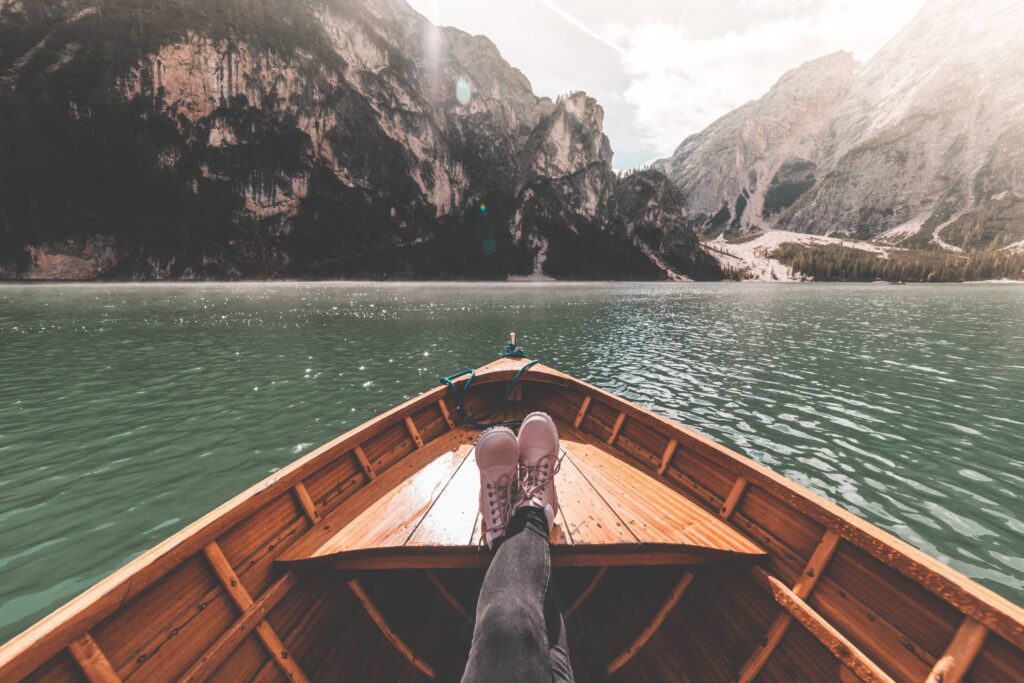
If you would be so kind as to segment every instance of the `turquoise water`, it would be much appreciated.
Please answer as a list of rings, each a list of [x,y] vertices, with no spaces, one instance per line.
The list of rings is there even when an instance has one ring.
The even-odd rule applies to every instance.
[[[186,285],[7,285],[0,291],[0,642],[151,546],[301,454],[406,398],[434,386],[438,376],[491,360],[513,328],[532,356],[693,426],[878,524],[1019,603],[1024,601],[1024,287],[992,285],[829,285],[683,284],[547,285],[190,284]]]

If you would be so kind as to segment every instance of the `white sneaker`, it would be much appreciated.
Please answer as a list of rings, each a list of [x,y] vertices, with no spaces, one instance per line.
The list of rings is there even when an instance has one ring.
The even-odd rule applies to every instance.
[[[476,451],[476,463],[480,472],[480,509],[488,547],[493,547],[494,543],[504,535],[506,527],[512,515],[512,506],[515,500],[517,485],[517,466],[519,458],[518,442],[513,431],[506,427],[494,427],[484,431],[478,436],[475,447]]]
[[[554,477],[559,468],[560,443],[556,426],[552,418],[546,413],[536,412],[530,414],[523,420],[518,433],[519,463],[519,492],[512,512],[522,507],[536,507],[544,510],[549,530],[558,511],[558,501]]]

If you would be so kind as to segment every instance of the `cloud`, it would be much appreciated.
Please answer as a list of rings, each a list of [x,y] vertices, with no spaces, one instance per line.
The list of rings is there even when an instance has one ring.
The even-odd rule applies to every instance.
[[[764,94],[784,72],[804,62],[840,50],[852,51],[858,59],[865,60],[909,22],[924,0],[700,0],[408,0],[436,24],[449,24],[490,37],[510,63],[525,72],[538,94],[552,96],[582,88],[606,108],[605,130],[612,141],[616,168],[631,168],[670,154],[687,135],[697,132],[730,110]]]
[[[600,33],[619,46],[623,68],[630,81],[622,96],[634,108],[636,130],[643,143],[668,154],[684,139],[745,102],[760,97],[786,71],[806,61],[841,49],[853,52],[855,57],[864,61],[906,24],[922,6],[924,0],[823,0],[786,0],[774,5],[775,17],[754,22],[739,30],[727,30],[714,35],[695,37],[682,22],[608,23]],[[749,0],[741,0],[740,5],[754,4]]]
[[[558,16],[573,27],[617,52],[621,52],[620,46],[600,33],[594,30],[586,23],[562,7],[554,0],[537,0],[539,4]]]

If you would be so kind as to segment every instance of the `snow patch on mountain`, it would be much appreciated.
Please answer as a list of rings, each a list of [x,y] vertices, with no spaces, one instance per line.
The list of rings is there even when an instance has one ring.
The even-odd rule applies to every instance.
[[[718,259],[722,266],[738,271],[745,271],[745,279],[764,282],[780,281],[785,282],[796,282],[808,279],[770,256],[773,251],[784,244],[794,243],[809,246],[836,245],[860,250],[884,256],[888,255],[888,250],[881,246],[867,242],[806,234],[780,230],[770,230],[753,239],[737,243],[730,243],[721,236],[707,244],[712,254]]]
[[[890,244],[896,244],[918,233],[930,215],[927,213],[921,213],[913,218],[901,224],[882,233],[875,238],[875,242],[882,242]]]

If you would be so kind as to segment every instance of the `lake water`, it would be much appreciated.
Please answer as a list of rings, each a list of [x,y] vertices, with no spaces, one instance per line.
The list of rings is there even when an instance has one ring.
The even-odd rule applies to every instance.
[[[532,356],[696,428],[876,523],[1019,603],[1024,597],[1024,287],[992,285],[911,285],[601,284],[372,285],[368,284],[192,284],[184,285],[7,285],[0,293],[0,642],[215,506],[305,452],[395,404],[435,385],[439,376],[494,359],[512,328]]]

